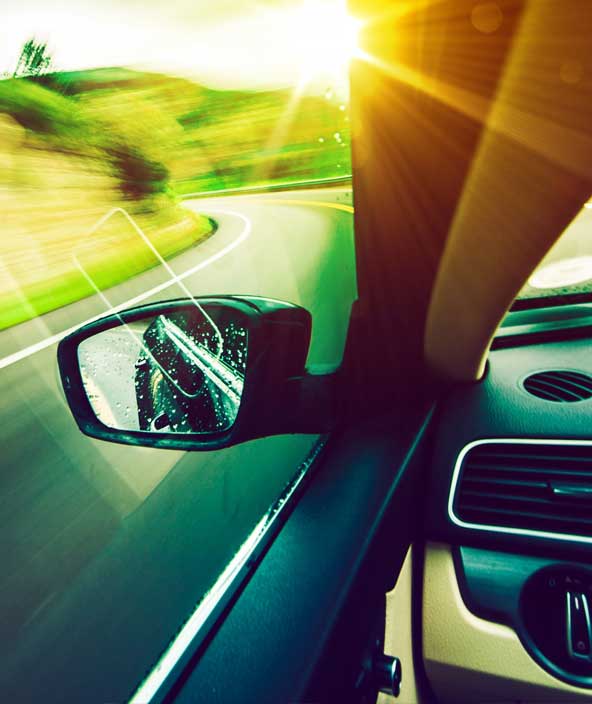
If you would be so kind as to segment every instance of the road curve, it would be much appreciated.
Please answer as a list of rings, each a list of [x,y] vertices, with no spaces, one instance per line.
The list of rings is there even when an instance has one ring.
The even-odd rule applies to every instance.
[[[341,357],[355,282],[350,191],[340,190],[301,191],[187,201],[186,206],[216,218],[220,228],[211,238],[169,262],[175,278],[161,266],[105,292],[0,333],[0,359],[5,360],[0,379],[0,419],[3,441],[0,467],[0,550],[2,554],[0,636],[3,667],[0,676],[1,700],[16,702],[51,701],[124,702],[276,496],[315,442],[311,435],[268,438],[218,452],[186,454],[107,444],[81,436],[66,407],[57,377],[56,344],[65,331],[116,306],[185,296],[229,293],[263,295],[302,304],[313,313],[314,324],[309,363],[319,371],[334,367]]]

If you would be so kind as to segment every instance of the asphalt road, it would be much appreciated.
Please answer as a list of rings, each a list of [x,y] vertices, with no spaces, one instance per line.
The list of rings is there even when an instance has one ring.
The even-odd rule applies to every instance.
[[[318,371],[332,369],[341,358],[351,303],[356,293],[350,192],[338,190],[302,191],[187,201],[187,206],[215,218],[220,228],[211,238],[170,262],[172,273],[161,266],[111,290],[0,333],[0,422],[2,429],[0,472],[0,553],[3,559],[0,575],[0,652],[3,664],[0,674],[0,700],[16,702],[51,701],[118,702],[126,700],[260,518],[307,455],[317,438],[311,436],[287,436],[260,440],[218,452],[188,454],[115,445],[89,439],[79,432],[67,409],[57,377],[56,344],[65,331],[114,307],[183,296],[225,293],[262,295],[299,303],[313,312],[314,326],[309,365]]]

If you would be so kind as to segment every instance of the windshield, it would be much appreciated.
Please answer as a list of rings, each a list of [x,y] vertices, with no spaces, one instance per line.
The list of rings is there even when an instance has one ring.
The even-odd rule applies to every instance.
[[[341,363],[352,302],[356,297],[351,180],[348,62],[355,48],[357,27],[340,0],[146,0],[55,0],[24,0],[4,9],[0,37],[0,414],[3,450],[0,465],[0,528],[2,556],[0,634],[0,699],[13,702],[149,702],[183,655],[183,648],[206,622],[203,604],[213,613],[221,594],[255,545],[323,446],[323,436],[295,435],[266,438],[216,452],[190,453],[105,443],[83,436],[70,416],[58,378],[55,353],[59,341],[85,323],[128,308],[169,299],[186,299],[229,294],[267,297],[301,305],[312,314],[313,326],[307,369],[321,375]],[[174,416],[170,388],[181,386],[188,405],[206,385],[217,399],[225,391],[224,418],[235,414],[243,380],[235,331],[201,310],[197,320],[209,344],[199,347],[183,331],[181,318],[156,319],[138,334],[151,354],[135,355],[131,366],[113,354],[121,339],[105,336],[81,351],[88,384],[101,380],[118,391],[112,408],[98,408],[99,415],[158,430],[185,423],[185,415]],[[157,367],[181,349],[186,353],[178,376],[165,379]],[[210,374],[206,380],[196,369],[205,358]],[[154,413],[164,402],[168,413]]]
[[[590,237],[592,230],[592,198],[585,205],[569,225],[529,279],[521,291],[513,308],[524,308],[538,306],[562,305],[568,303],[590,300],[592,296],[592,241]]]

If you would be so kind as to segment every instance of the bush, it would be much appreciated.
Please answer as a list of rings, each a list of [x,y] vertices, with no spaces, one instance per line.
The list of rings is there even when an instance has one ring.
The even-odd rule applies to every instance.
[[[104,160],[106,169],[113,171],[120,184],[120,190],[127,198],[138,199],[160,193],[166,193],[168,189],[169,172],[166,166],[157,159],[148,156],[139,141],[145,135],[131,133],[123,123],[119,130],[116,119],[107,123],[85,105],[43,86],[37,81],[22,78],[0,81],[0,113],[6,113],[26,129],[45,138],[47,150],[70,151],[96,159]]]
[[[128,198],[137,199],[168,191],[169,171],[162,163],[150,159],[137,147],[122,143],[114,147],[109,147],[107,151],[111,158],[120,181],[120,190]]]

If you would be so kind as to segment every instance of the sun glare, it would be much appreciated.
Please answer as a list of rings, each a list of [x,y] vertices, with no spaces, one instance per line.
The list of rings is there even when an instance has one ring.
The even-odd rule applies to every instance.
[[[321,76],[329,76],[336,79],[346,79],[349,63],[358,51],[358,37],[361,23],[348,14],[344,2],[337,1],[323,2],[318,0],[306,2],[294,9],[289,19],[289,25],[293,36],[298,45],[301,71],[305,80],[313,80]]]

